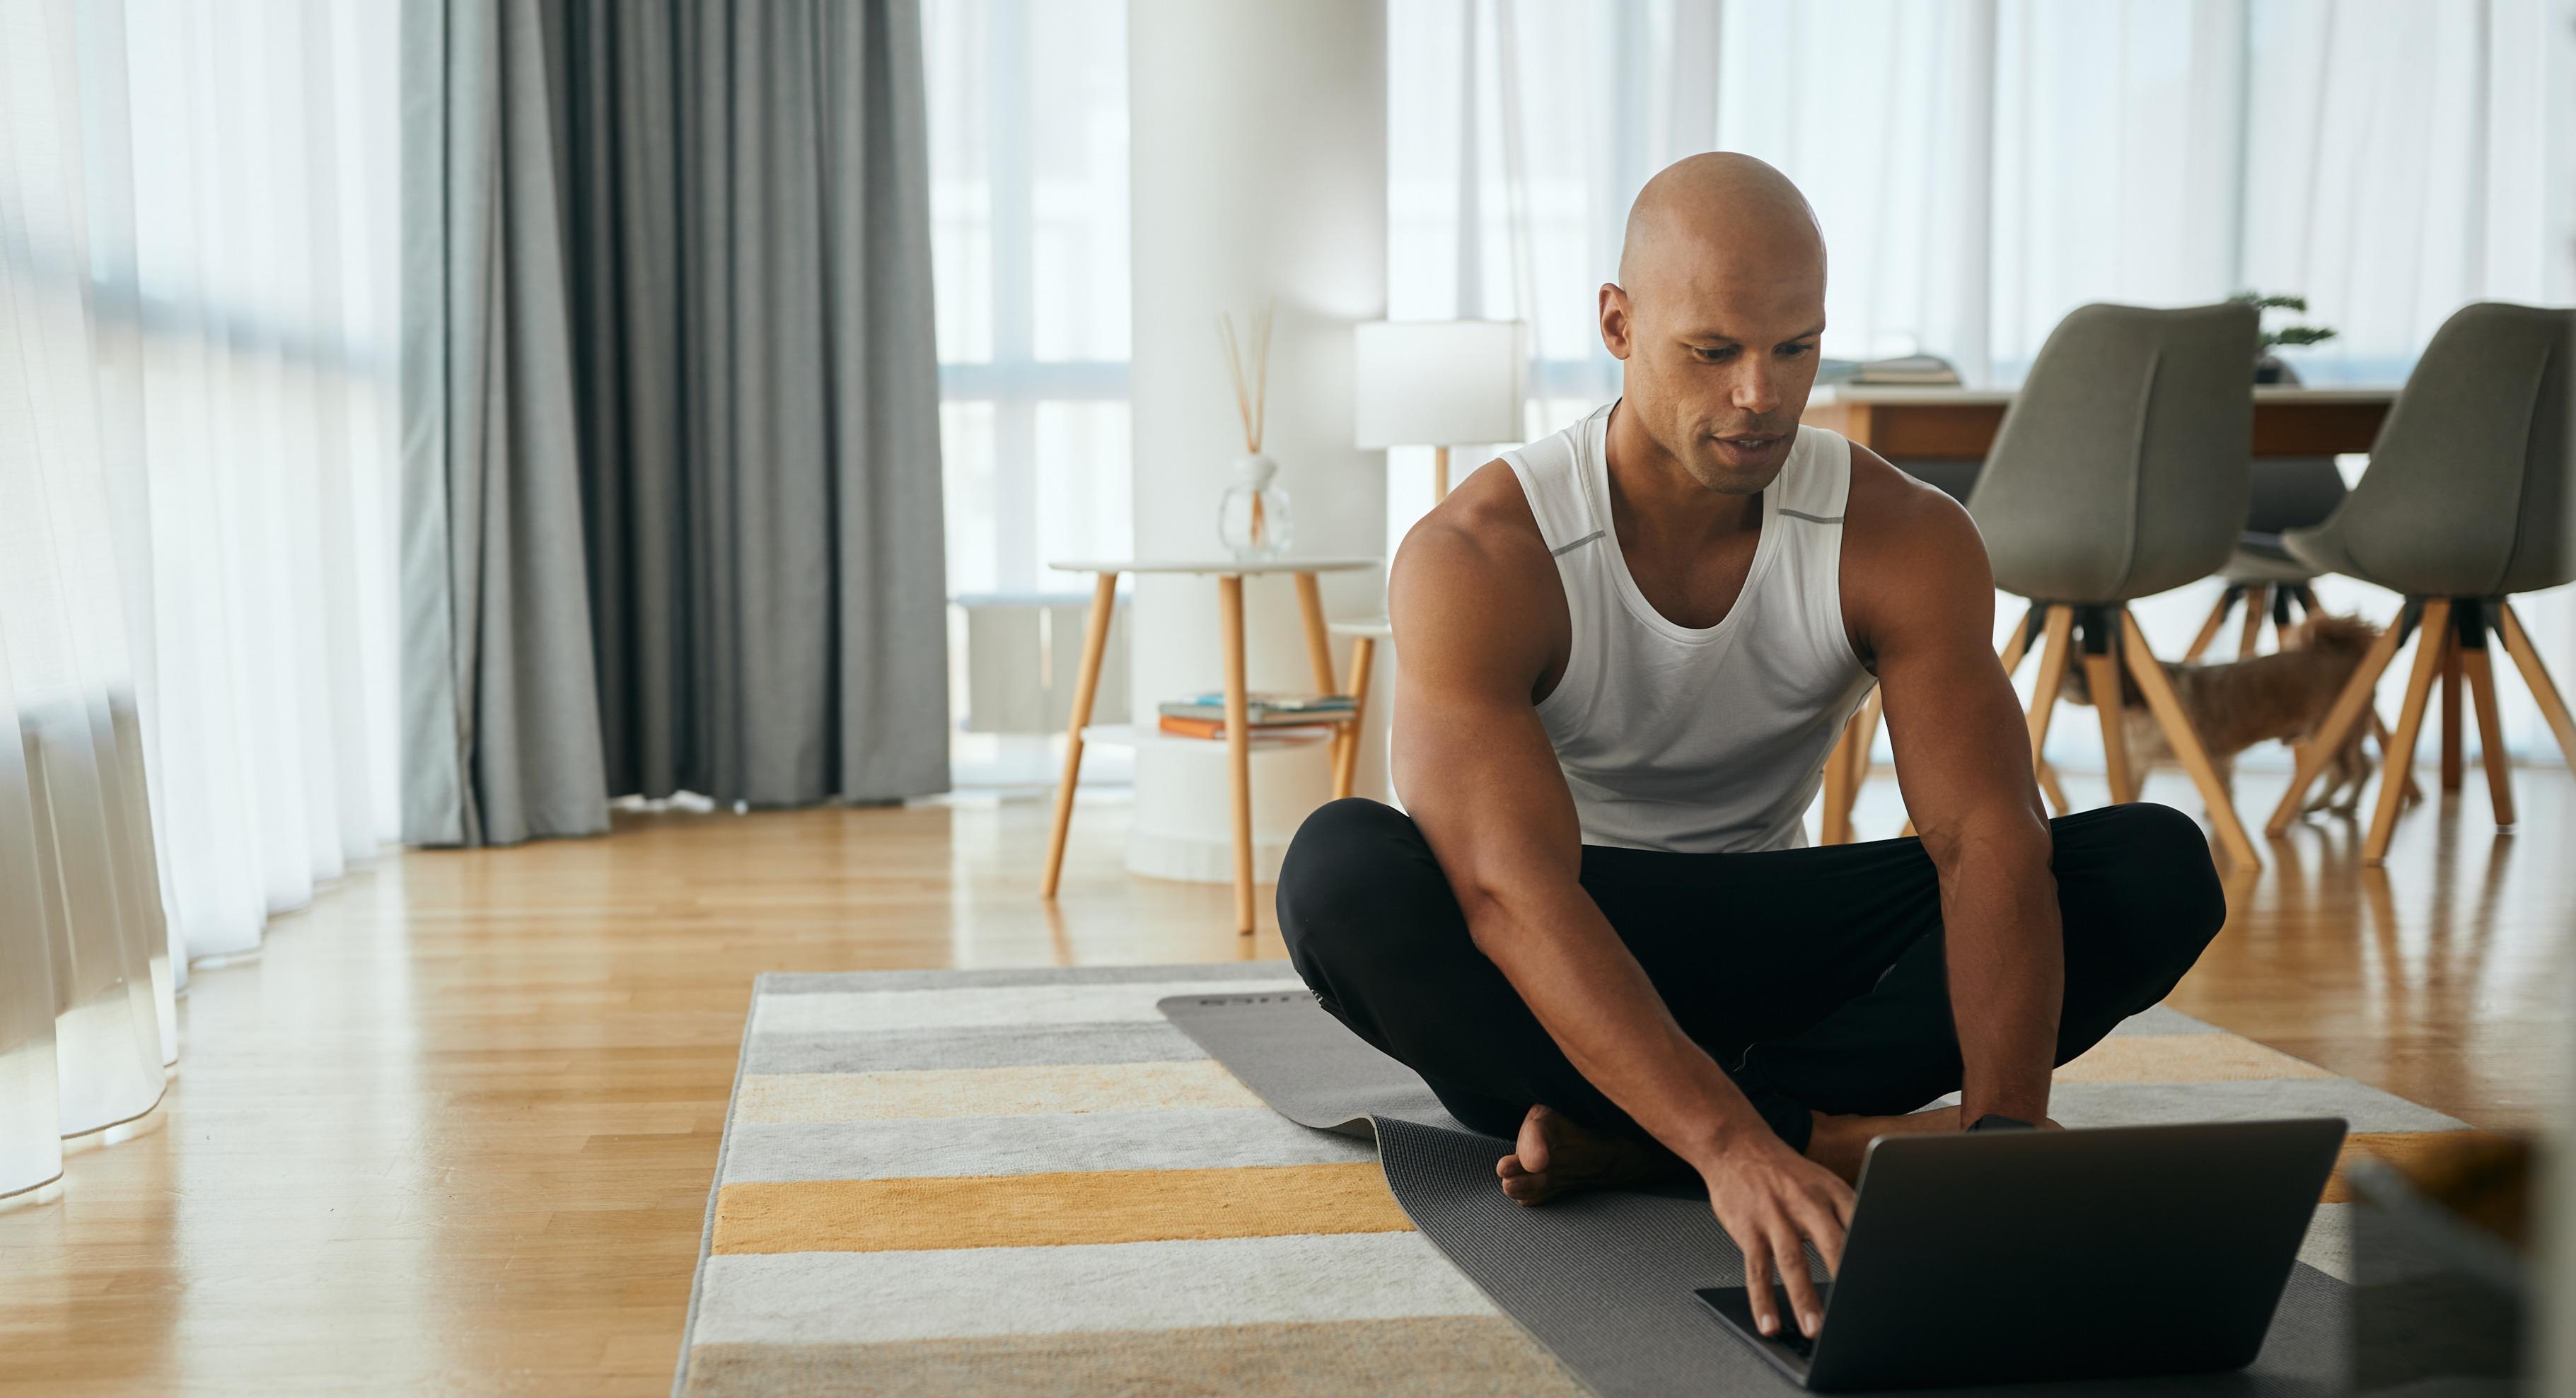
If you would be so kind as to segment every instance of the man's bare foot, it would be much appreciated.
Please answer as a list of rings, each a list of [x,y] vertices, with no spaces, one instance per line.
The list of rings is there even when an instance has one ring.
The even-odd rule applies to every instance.
[[[1945,1133],[1961,1131],[1960,1109],[1952,1105],[1904,1115],[1878,1116],[1813,1114],[1813,1128],[1805,1155],[1850,1183],[1856,1184],[1868,1145],[1880,1135]]]
[[[1505,1196],[1525,1205],[1537,1204],[1576,1189],[1648,1183],[1690,1173],[1680,1159],[1656,1144],[1590,1133],[1545,1105],[1532,1107],[1520,1128],[1514,1153],[1499,1160],[1496,1170]]]

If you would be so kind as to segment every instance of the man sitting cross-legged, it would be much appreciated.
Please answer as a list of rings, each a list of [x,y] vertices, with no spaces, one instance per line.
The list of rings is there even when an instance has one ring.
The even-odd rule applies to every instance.
[[[1533,1204],[1571,1187],[1695,1171],[1745,1259],[1758,1324],[1776,1334],[1775,1272],[1807,1334],[1821,1317],[1800,1241],[1837,1268],[1862,1149],[1875,1134],[2045,1122],[2051,1071],[2169,992],[2221,925],[2224,900],[2199,828],[2171,808],[2139,803],[2046,820],[2013,693],[1990,646],[1994,591],[1978,533],[1957,505],[1833,433],[1800,426],[1824,321],[1826,252],[1811,210],[1788,180],[1757,160],[1713,153],[1681,161],[1650,180],[1632,208],[1618,279],[1598,294],[1603,341],[1624,364],[1622,397],[1571,428],[1485,465],[1409,534],[1391,572],[1391,613],[1402,660],[1395,698],[1395,773],[1412,815],[1361,799],[1324,806],[1296,834],[1279,882],[1279,918],[1293,962],[1330,1013],[1420,1074],[1459,1120],[1516,1143],[1497,1165],[1504,1193]],[[1802,823],[1829,750],[1875,676],[1918,838],[1806,849]],[[1917,1110],[1955,1090],[1959,1108]]]

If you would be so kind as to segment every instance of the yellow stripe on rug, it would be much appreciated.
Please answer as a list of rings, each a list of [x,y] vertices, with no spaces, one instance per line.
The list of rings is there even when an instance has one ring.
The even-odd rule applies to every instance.
[[[1376,1160],[1320,1164],[1209,1169],[1091,1171],[1025,1175],[726,1183],[718,1188],[711,1250],[716,1253],[919,1251],[987,1247],[1035,1247],[1173,1240],[1406,1231],[1413,1227],[1395,1202]]]
[[[742,1078],[734,1110],[735,1121],[757,1124],[1008,1116],[1170,1109],[1263,1107],[1263,1102],[1212,1059],[1107,1064],[1073,1064],[845,1073],[752,1074]]]
[[[2334,1073],[2227,1032],[2165,1035],[2116,1035],[2102,1040],[2093,1048],[2057,1069],[2053,1079],[2059,1083],[2140,1083],[2173,1084],[2243,1080],[2330,1079]]]

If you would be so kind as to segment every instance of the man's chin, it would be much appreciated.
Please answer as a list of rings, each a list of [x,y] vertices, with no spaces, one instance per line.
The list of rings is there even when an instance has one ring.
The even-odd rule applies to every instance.
[[[1785,461],[1785,451],[1781,460],[1759,466],[1745,467],[1704,460],[1693,463],[1692,475],[1706,488],[1718,493],[1733,495],[1753,495],[1765,490],[1777,477]]]

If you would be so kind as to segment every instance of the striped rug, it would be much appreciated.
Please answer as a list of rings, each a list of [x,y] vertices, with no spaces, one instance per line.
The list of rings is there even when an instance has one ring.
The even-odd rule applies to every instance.
[[[1275,1114],[1159,1015],[1155,1002],[1173,994],[1261,994],[1299,986],[1285,962],[1123,968],[765,975],[758,982],[721,1150],[674,1393],[1142,1391],[1289,1393],[1578,1394],[1582,1387],[1415,1233],[1389,1193],[1369,1143],[1298,1126]],[[2462,1123],[2160,1008],[2061,1071],[2053,1111],[2070,1125],[2330,1113],[2351,1119],[2357,1148],[2392,1155]],[[2340,1171],[2302,1257],[2339,1278],[2351,1272]]]

